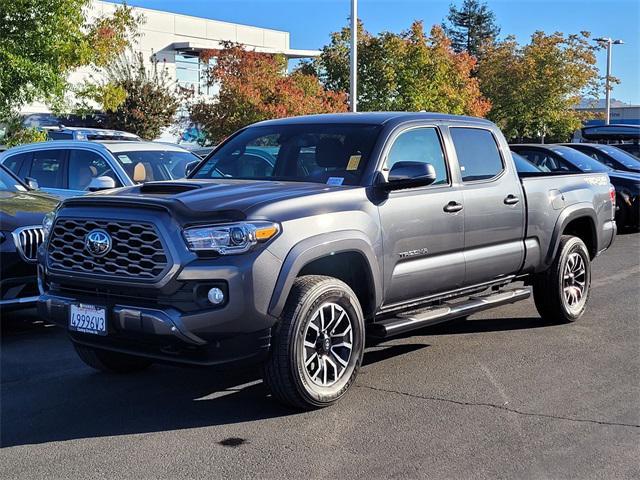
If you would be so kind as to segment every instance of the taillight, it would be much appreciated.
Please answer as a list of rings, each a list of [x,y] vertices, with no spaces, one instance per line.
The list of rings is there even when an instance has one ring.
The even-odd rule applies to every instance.
[[[615,214],[616,204],[616,193],[615,189],[611,184],[609,190],[610,199],[611,201],[614,214]]]

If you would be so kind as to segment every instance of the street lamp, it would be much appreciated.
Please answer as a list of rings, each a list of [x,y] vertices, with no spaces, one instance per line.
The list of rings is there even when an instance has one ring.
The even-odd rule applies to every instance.
[[[610,86],[611,64],[611,55],[612,45],[619,45],[625,43],[621,40],[614,40],[609,37],[601,37],[593,39],[594,41],[607,44],[607,59],[606,82],[606,115],[605,124],[608,125],[610,124]]]
[[[351,37],[350,60],[350,109],[353,113],[357,111],[357,0],[351,0]]]

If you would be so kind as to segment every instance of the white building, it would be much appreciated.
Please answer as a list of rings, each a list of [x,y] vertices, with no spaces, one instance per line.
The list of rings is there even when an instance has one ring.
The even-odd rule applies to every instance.
[[[256,51],[266,53],[282,54],[288,59],[316,57],[320,52],[316,50],[298,50],[290,48],[290,36],[289,32],[232,23],[138,7],[133,7],[134,13],[143,15],[145,21],[140,30],[141,35],[133,50],[141,52],[149,60],[154,54],[158,60],[163,61],[170,75],[182,86],[192,89],[197,94],[205,95],[212,94],[203,79],[203,72],[205,67],[199,59],[199,53],[204,50],[219,48],[224,41],[236,42]],[[95,0],[90,14],[97,17],[111,14],[120,4]],[[81,84],[91,72],[87,69],[80,69],[70,76],[71,84]],[[27,114],[49,112],[45,105],[36,103],[25,108],[22,113]]]

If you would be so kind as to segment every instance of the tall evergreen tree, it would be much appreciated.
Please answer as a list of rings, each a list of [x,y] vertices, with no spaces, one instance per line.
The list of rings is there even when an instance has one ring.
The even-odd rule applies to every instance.
[[[501,30],[495,22],[495,15],[484,2],[477,0],[464,0],[460,9],[453,4],[450,5],[449,14],[443,26],[445,32],[452,42],[452,46],[456,52],[466,52],[476,57],[479,57],[482,45],[487,42],[494,43]]]

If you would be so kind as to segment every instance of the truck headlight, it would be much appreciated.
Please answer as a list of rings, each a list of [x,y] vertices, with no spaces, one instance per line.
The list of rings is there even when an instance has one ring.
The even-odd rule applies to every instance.
[[[256,221],[258,222],[247,222],[201,227],[194,227],[183,230],[183,235],[188,247],[192,251],[212,251],[224,255],[244,253],[260,242],[264,242],[275,236],[280,229],[277,223]]]
[[[48,236],[51,230],[56,216],[56,212],[48,212],[44,217],[42,223],[44,234],[44,238],[45,240]]]

